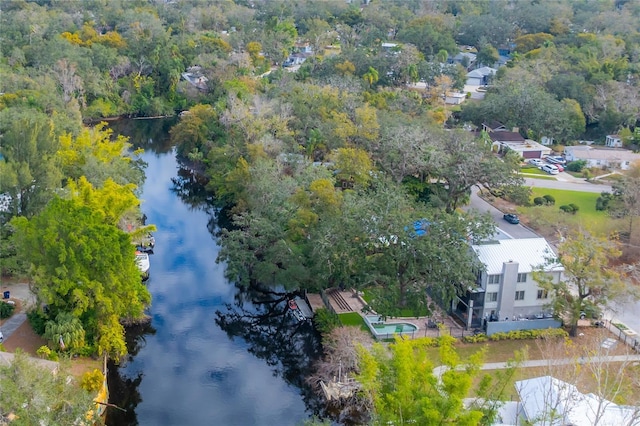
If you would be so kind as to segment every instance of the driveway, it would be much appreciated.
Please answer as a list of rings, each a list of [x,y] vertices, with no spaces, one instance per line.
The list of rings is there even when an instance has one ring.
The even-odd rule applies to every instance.
[[[575,191],[600,193],[605,191],[607,192],[611,192],[611,186],[603,184],[597,184],[578,179],[566,173],[562,173],[556,176],[558,177],[564,175],[570,176],[571,179],[563,177],[563,180],[547,180],[531,178],[525,178],[525,186],[544,188]]]

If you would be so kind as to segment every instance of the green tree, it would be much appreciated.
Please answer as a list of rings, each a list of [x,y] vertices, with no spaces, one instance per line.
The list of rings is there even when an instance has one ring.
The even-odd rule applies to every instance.
[[[492,67],[499,59],[499,55],[497,49],[490,44],[485,44],[479,49],[477,56],[477,63]]]
[[[370,351],[359,347],[360,360],[359,365],[360,373],[355,378],[361,385],[361,393],[373,405],[372,424],[377,425],[393,424],[400,425],[418,424],[426,426],[447,424],[466,425],[476,425],[485,423],[495,415],[495,407],[473,405],[467,408],[462,401],[470,394],[474,378],[479,376],[480,368],[484,355],[484,351],[479,351],[467,358],[463,363],[454,348],[454,339],[446,335],[440,338],[440,360],[444,366],[436,368],[426,350],[425,342],[419,339],[411,340],[398,339],[387,348],[376,342]],[[485,378],[481,387],[485,392],[481,394],[486,397],[495,396],[498,392],[489,392],[489,383]],[[503,388],[499,385],[495,385],[493,390]],[[509,376],[513,376],[515,370],[511,369]]]
[[[69,312],[60,312],[55,318],[55,320],[48,321],[45,325],[45,332],[43,337],[49,341],[51,346],[56,348],[61,351],[67,350],[72,351],[79,349],[85,346],[85,331],[79,319]]]
[[[142,319],[144,307],[150,303],[150,295],[140,278],[140,272],[135,263],[135,249],[128,234],[105,222],[105,215],[93,210],[77,200],[66,200],[55,198],[41,213],[29,220],[23,217],[16,218],[11,222],[16,229],[15,239],[19,256],[31,264],[31,276],[34,291],[41,302],[47,304],[52,315],[67,311],[81,320],[90,345],[95,344],[100,352],[105,351],[115,358],[125,354],[124,331],[118,319]]]
[[[410,21],[397,35],[397,40],[413,44],[428,58],[432,57],[441,50],[445,50],[450,53],[456,52],[456,45],[452,35],[452,27],[444,15],[426,15]]]
[[[365,81],[368,85],[370,89],[379,79],[378,71],[374,68],[370,66],[367,72],[362,76]]]
[[[198,104],[191,108],[186,114],[182,115],[179,122],[170,130],[172,142],[176,144],[178,155],[184,156],[196,149],[203,152],[206,155],[213,144],[214,137],[219,135],[220,130],[218,120],[218,115],[214,108],[208,105]]]
[[[371,175],[373,171],[373,164],[367,152],[361,149],[355,148],[339,148],[333,155],[334,166],[337,172],[336,177],[345,187],[362,186],[366,186],[371,179]]]
[[[13,360],[9,365],[0,364],[0,417],[5,418],[10,414],[14,414],[17,419],[14,423],[27,425],[40,424],[63,425],[79,424],[93,421],[100,422],[99,418],[92,418],[89,413],[95,406],[93,401],[94,395],[86,391],[69,379],[70,373],[63,365],[61,370],[55,374],[51,371],[38,365],[33,359],[29,359],[23,352],[17,351]]]
[[[607,304],[619,297],[628,294],[629,290],[622,280],[618,271],[610,266],[610,262],[621,254],[618,248],[616,241],[592,235],[584,231],[575,231],[568,235],[558,248],[558,255],[547,260],[547,264],[540,266],[534,274],[534,278],[541,287],[551,292],[553,296],[552,306],[555,313],[565,319],[571,328],[570,335],[576,337],[578,328],[578,321],[583,313],[590,314],[603,311]],[[558,268],[561,264],[564,269],[563,276],[559,281],[547,274],[543,270],[555,265]]]
[[[0,112],[0,133],[2,133],[2,144],[0,151],[5,160],[0,163],[0,193],[6,193],[10,196],[9,211],[13,214],[19,214],[29,217],[39,212],[51,198],[60,185],[62,177],[56,156],[58,145],[52,121],[44,114],[32,109],[22,108],[7,108]]]

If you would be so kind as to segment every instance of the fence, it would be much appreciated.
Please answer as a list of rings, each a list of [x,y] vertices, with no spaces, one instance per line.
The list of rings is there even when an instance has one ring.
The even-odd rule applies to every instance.
[[[554,319],[537,319],[533,320],[507,321],[488,322],[486,332],[487,336],[500,332],[508,332],[518,330],[547,329],[548,328],[559,328],[563,325],[561,321]]]
[[[637,352],[640,352],[640,337],[634,332],[628,329],[624,330],[617,327],[608,320],[604,320],[604,326],[612,333],[622,342],[630,347]],[[632,332],[634,334],[628,334]]]

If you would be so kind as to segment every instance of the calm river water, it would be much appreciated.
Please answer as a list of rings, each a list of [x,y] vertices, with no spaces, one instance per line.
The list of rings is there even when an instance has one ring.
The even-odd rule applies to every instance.
[[[317,409],[317,402],[303,384],[305,373],[319,352],[319,340],[310,325],[297,323],[286,311],[287,294],[266,294],[239,290],[224,278],[224,265],[215,263],[220,248],[215,237],[218,227],[214,208],[205,201],[201,186],[177,161],[166,136],[169,122],[160,120],[122,120],[111,125],[117,132],[130,136],[132,144],[145,148],[146,180],[142,195],[142,210],[148,217],[147,222],[157,225],[155,253],[151,256],[151,277],[147,283],[153,299],[148,312],[152,319],[151,325],[128,330],[129,358],[119,366],[111,366],[109,378],[110,402],[126,409],[126,413],[110,408],[106,424],[115,425],[299,425]]]

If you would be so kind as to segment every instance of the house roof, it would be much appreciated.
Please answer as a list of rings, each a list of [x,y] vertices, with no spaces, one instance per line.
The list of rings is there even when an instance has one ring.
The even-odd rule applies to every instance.
[[[521,152],[530,151],[544,151],[549,153],[551,152],[551,148],[545,146],[539,143],[529,139],[527,139],[523,142],[502,141],[502,145],[504,145],[515,151]]]
[[[482,125],[486,127],[492,131],[500,130],[504,129],[505,131],[506,129],[505,125],[500,122],[496,120],[488,120],[490,121],[483,122]]]
[[[525,138],[517,132],[503,131],[496,131],[488,133],[492,141],[499,142],[525,142]]]
[[[491,74],[495,74],[497,71],[496,69],[489,67],[482,67],[468,73],[466,77],[477,78],[482,78],[486,76]]]
[[[640,160],[640,154],[634,152],[629,150],[621,149],[617,149],[595,148],[591,146],[570,146],[565,148],[565,152],[572,155],[575,159],[582,160],[594,160],[617,161],[628,161],[632,162]]]
[[[58,372],[59,367],[59,363],[57,362],[42,359],[33,357],[26,357],[30,362],[36,365],[40,368],[48,370],[55,374]],[[12,364],[15,357],[15,353],[0,352],[0,366],[8,366]]]
[[[633,407],[627,407],[619,406],[605,399],[601,399],[592,394],[583,394],[573,385],[550,376],[544,376],[515,382],[516,389],[520,397],[522,408],[527,419],[534,425],[550,425],[554,426],[571,425],[588,425],[597,424],[603,426],[613,426],[631,424],[635,411]]]
[[[488,275],[501,274],[503,270],[503,264],[509,262],[515,262],[519,264],[518,271],[521,273],[531,273],[536,267],[547,263],[548,259],[555,257],[555,253],[548,243],[544,238],[527,238],[523,239],[507,239],[494,241],[484,244],[471,245],[479,259],[486,267],[486,271]],[[547,266],[545,269],[549,271],[562,271],[563,267],[559,264]]]

